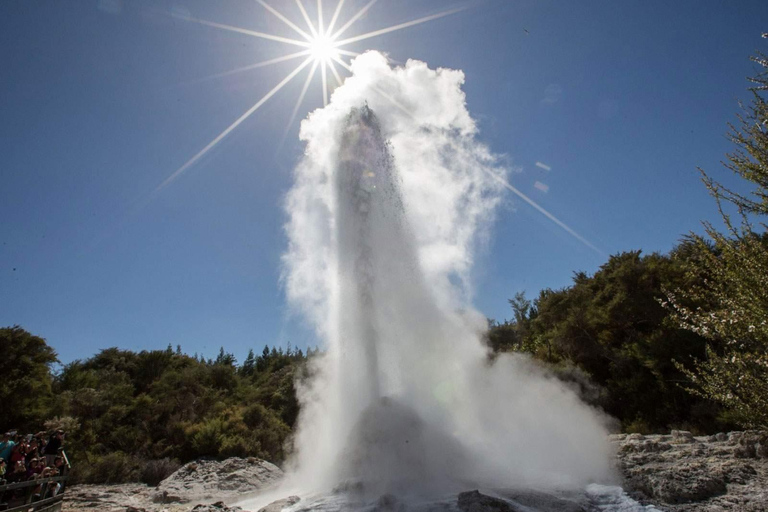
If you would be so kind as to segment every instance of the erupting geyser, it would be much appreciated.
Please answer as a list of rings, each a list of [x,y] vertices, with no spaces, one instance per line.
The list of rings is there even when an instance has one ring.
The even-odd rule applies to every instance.
[[[325,354],[316,360],[309,380],[298,384],[302,408],[295,443],[296,453],[284,492],[330,497],[333,489],[346,489],[364,504],[388,494],[407,501],[479,487],[493,488],[530,487],[583,488],[587,483],[612,479],[604,420],[570,391],[522,356],[503,355],[490,364],[481,339],[486,320],[471,307],[470,273],[477,244],[486,237],[502,192],[499,181],[506,173],[486,147],[476,141],[476,126],[466,110],[461,71],[429,69],[423,62],[410,61],[403,67],[391,68],[382,55],[371,51],[353,61],[353,75],[335,92],[328,106],[311,114],[301,127],[307,153],[295,172],[295,184],[287,198],[289,249],[284,259],[286,292],[291,302],[311,320],[324,344]]]

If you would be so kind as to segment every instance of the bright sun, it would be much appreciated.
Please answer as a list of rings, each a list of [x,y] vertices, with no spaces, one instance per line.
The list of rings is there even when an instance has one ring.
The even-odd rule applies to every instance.
[[[319,61],[322,63],[340,58],[340,54],[336,49],[331,39],[326,36],[320,36],[315,38],[310,42],[311,46],[310,48],[311,54],[315,61]]]
[[[342,34],[367,13],[378,0],[370,0],[338,29],[335,24],[340,20],[345,0],[338,0],[331,19],[326,27],[324,20],[323,0],[316,1],[316,19],[312,20],[304,5],[304,0],[294,0],[308,31],[303,29],[264,0],[255,1],[281,21],[301,38],[290,38],[178,14],[171,15],[183,20],[214,28],[287,44],[301,50],[212,76],[216,78],[295,59],[304,58],[302,62],[260,99],[222,132],[174,172],[155,189],[155,194],[168,185],[198,161],[288,83],[306,68],[310,68],[288,123],[287,133],[295,118],[317,71],[320,71],[323,106],[328,104],[329,92],[329,71],[335,81],[335,86],[341,86],[344,81],[336,65],[350,72],[352,68],[342,57],[357,57],[359,53],[342,48],[347,45],[447,16],[463,10],[463,8],[451,9],[403,23],[342,39]]]

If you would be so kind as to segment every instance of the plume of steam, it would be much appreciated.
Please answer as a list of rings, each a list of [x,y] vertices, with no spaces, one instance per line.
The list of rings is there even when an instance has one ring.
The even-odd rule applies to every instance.
[[[425,63],[412,60],[402,67],[391,68],[382,54],[369,52],[352,61],[353,74],[334,93],[328,106],[312,113],[302,124],[301,137],[306,143],[306,154],[295,170],[295,184],[286,197],[288,249],[284,257],[284,284],[289,301],[307,317],[324,343],[325,355],[315,361],[310,381],[299,384],[301,407],[291,482],[299,491],[327,491],[352,478],[376,492],[443,490],[469,485],[496,486],[578,486],[612,479],[604,419],[523,356],[503,355],[490,365],[481,337],[486,319],[471,307],[470,272],[477,246],[487,236],[504,188],[496,177],[507,175],[495,156],[477,140],[477,128],[466,107],[462,71],[429,68]],[[375,347],[375,359],[365,347]],[[356,195],[367,194],[362,205]]]

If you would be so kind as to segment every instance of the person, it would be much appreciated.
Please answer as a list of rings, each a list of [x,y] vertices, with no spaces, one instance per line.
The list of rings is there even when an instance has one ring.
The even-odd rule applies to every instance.
[[[39,458],[39,454],[38,443],[37,438],[31,438],[27,444],[26,459],[25,463],[29,466],[33,458],[34,459]]]
[[[0,485],[5,485],[6,481],[5,477],[6,475],[7,465],[5,459],[0,458]]]
[[[23,461],[18,461],[14,467],[13,471],[9,474],[6,479],[9,484],[18,482],[25,481],[27,477],[27,471],[25,465]]]
[[[45,446],[43,453],[45,456],[45,464],[48,466],[53,466],[55,459],[63,445],[64,433],[63,429],[57,429],[50,437],[48,442]]]
[[[11,451],[16,444],[11,438],[11,432],[6,432],[3,436],[2,442],[0,442],[0,458],[4,459],[4,460],[9,463]]]
[[[42,473],[42,470],[39,459],[37,457],[33,457],[30,461],[26,472],[26,476],[28,480],[36,478],[38,474]]]
[[[67,470],[67,466],[65,465],[65,461],[63,456],[60,454],[55,457],[54,462],[53,468],[57,471],[57,475],[65,475]]]
[[[26,445],[24,442],[20,442],[13,447],[11,453],[9,463],[9,468],[13,469],[18,461],[25,461],[26,457]]]
[[[53,497],[57,495],[61,488],[61,484],[58,482],[48,482],[46,485],[46,494],[43,498],[48,498]],[[41,474],[42,479],[52,478],[58,476],[58,471],[54,468],[46,467]]]

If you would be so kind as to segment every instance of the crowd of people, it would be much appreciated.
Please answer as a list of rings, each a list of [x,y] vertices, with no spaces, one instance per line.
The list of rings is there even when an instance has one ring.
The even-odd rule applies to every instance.
[[[0,486],[9,484],[46,479],[52,477],[65,475],[68,469],[68,463],[63,449],[65,432],[59,428],[51,433],[41,432],[35,434],[21,435],[14,431],[6,432],[0,442]],[[61,484],[57,482],[41,482],[37,489],[32,490],[37,494],[45,491],[45,497],[54,497],[61,489]],[[1,500],[6,501],[9,496],[2,496]]]

